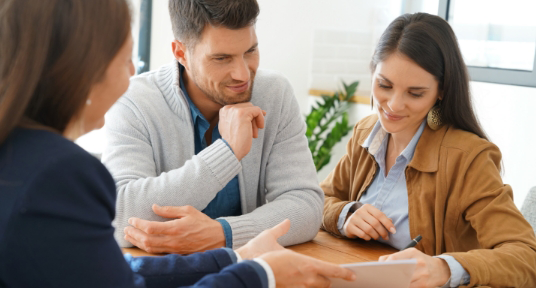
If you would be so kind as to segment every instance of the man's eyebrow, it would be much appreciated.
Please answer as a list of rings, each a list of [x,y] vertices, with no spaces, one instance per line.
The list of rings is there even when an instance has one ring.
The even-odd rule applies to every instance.
[[[257,48],[258,46],[258,42],[256,43],[253,45],[252,45],[250,49],[247,50],[250,51],[251,51]]]
[[[217,53],[215,54],[211,54],[210,57],[219,58],[231,57],[234,55],[230,54],[221,53]],[[257,48],[258,47],[258,43],[256,43],[250,47],[247,51],[248,52],[253,50]]]
[[[216,54],[211,54],[210,57],[219,58],[224,58],[233,56],[230,54],[218,53]]]

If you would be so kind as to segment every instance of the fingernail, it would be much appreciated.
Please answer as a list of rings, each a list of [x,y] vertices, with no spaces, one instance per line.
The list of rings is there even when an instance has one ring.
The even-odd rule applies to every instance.
[[[391,226],[390,231],[392,234],[396,234],[396,230],[393,226],[392,228]]]
[[[351,279],[352,281],[356,280],[356,275],[354,274],[351,275]]]

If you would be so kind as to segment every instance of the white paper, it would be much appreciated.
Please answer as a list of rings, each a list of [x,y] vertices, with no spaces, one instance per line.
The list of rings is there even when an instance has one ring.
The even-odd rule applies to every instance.
[[[332,288],[352,288],[356,287],[379,288],[383,288],[387,287],[394,288],[409,288],[411,279],[416,266],[416,259],[408,259],[406,260],[397,260],[382,262],[365,262],[346,264],[340,265],[351,270],[356,274],[356,280],[352,282],[339,279],[330,279],[332,283]]]

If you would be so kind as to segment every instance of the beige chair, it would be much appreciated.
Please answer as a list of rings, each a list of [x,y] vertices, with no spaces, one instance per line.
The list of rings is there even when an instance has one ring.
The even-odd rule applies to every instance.
[[[531,188],[524,201],[521,210],[521,212],[525,218],[532,226],[536,234],[536,187],[532,187],[534,188]]]

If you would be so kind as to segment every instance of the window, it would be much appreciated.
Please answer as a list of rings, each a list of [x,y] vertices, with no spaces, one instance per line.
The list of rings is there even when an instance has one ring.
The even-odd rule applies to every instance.
[[[491,1],[489,0],[439,0],[438,14],[449,22],[457,36],[462,54],[470,72],[471,80],[504,84],[536,87],[536,17],[533,17],[533,13],[536,9],[536,2],[528,0]]]

